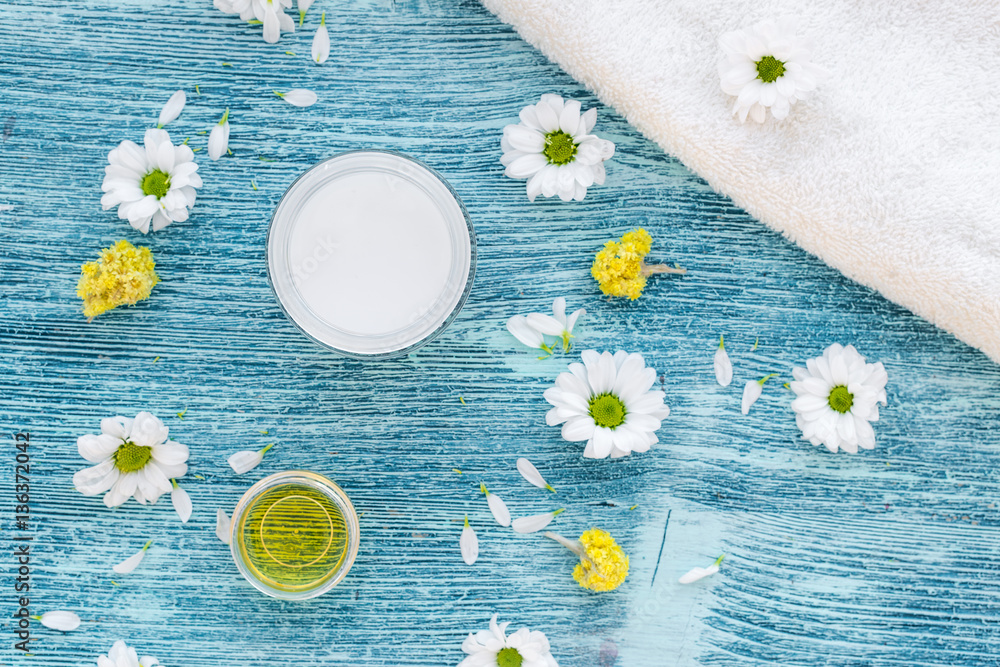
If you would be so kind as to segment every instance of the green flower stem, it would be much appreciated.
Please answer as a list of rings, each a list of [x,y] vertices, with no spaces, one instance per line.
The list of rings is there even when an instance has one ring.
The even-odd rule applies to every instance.
[[[763,377],[756,382],[760,385],[763,386],[766,381],[773,377],[777,377],[778,373],[772,373]]]
[[[725,554],[722,554],[714,561],[713,566],[719,566],[722,562],[725,557]]]

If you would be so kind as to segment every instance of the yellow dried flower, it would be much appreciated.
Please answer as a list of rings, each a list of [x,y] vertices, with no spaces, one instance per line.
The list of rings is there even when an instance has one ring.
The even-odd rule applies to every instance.
[[[81,275],[77,288],[77,296],[83,300],[83,313],[90,320],[102,313],[122,305],[132,305],[149,297],[152,288],[160,281],[154,270],[155,264],[152,254],[148,247],[137,247],[125,240],[121,240],[111,247],[102,249],[98,261],[82,264]]]
[[[622,584],[627,576],[629,568],[629,558],[609,533],[593,527],[581,535],[579,542],[583,547],[584,555],[574,569],[573,577],[582,587],[599,592],[612,591]]]
[[[685,270],[660,265],[650,266],[645,264],[644,259],[651,249],[652,243],[652,236],[644,228],[637,228],[621,236],[619,241],[608,241],[602,250],[597,253],[590,272],[598,283],[603,293],[611,296],[626,297],[632,300],[639,299],[646,284],[647,277],[654,273],[685,273]]]

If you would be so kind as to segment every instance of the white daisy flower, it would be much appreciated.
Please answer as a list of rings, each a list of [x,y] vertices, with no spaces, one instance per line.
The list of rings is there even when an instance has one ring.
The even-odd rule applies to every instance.
[[[615,147],[613,143],[590,134],[597,120],[596,107],[581,115],[581,104],[575,100],[566,100],[555,94],[545,94],[537,104],[524,107],[519,114],[521,123],[508,125],[503,130],[501,163],[506,167],[505,174],[514,179],[527,179],[527,195],[531,202],[540,194],[545,197],[559,196],[563,201],[583,200],[589,187],[594,184],[603,184],[605,180],[605,168],[603,162],[614,155]]]
[[[185,490],[181,488],[175,479],[171,479],[172,488],[171,495],[171,500],[174,508],[183,523],[187,523],[191,516],[193,509],[193,505],[189,495]]]
[[[733,368],[728,354],[725,349],[723,337],[721,335],[719,345],[714,357],[714,370],[717,381],[720,386],[725,387],[729,386],[733,378]]]
[[[245,450],[237,452],[230,456],[227,461],[231,468],[238,474],[243,474],[257,467],[262,462],[263,456],[277,443],[271,443],[259,451]]]
[[[497,624],[497,613],[491,617],[489,629],[467,636],[462,645],[462,650],[469,655],[457,667],[559,667],[551,653],[549,643],[544,633],[523,628],[508,636],[505,631],[510,622]]]
[[[311,47],[311,54],[314,61],[318,64],[326,62],[329,57],[330,49],[330,41],[328,29],[325,25],[325,12],[323,12],[321,19],[321,23],[314,36]]]
[[[66,632],[72,631],[78,628],[81,623],[81,619],[76,613],[68,611],[58,610],[46,612],[38,617],[33,617],[40,621],[46,627],[56,630]]]
[[[564,511],[564,507],[551,512],[519,518],[512,521],[511,526],[515,532],[525,534],[537,532],[545,528],[551,523],[553,519]]]
[[[579,317],[586,314],[586,310],[582,307],[570,315],[566,316],[566,299],[558,296],[553,302],[553,316],[540,313],[531,313],[526,316],[528,325],[545,335],[555,336],[561,339],[564,352],[569,351],[573,328]]]
[[[477,560],[479,553],[478,539],[476,534],[469,524],[468,519],[466,515],[464,522],[464,527],[460,539],[460,548],[463,560],[467,565],[473,565]]]
[[[228,144],[230,132],[230,126],[228,121],[229,109],[227,108],[218,124],[211,130],[208,143],[208,153],[210,158],[215,161],[221,158],[228,150]]]
[[[132,497],[141,503],[154,503],[163,494],[171,491],[170,479],[181,477],[187,472],[188,447],[168,439],[168,428],[156,417],[148,412],[140,412],[134,419],[118,416],[101,420],[101,435],[85,435],[78,438],[77,445],[80,456],[97,465],[77,472],[72,479],[76,489],[85,495],[92,496],[107,492],[103,499],[107,507],[118,507]]]
[[[174,222],[186,221],[196,198],[196,188],[202,187],[202,181],[197,172],[198,166],[193,160],[193,151],[186,145],[173,146],[166,129],[149,129],[144,133],[144,148],[127,139],[109,153],[102,189],[105,193],[100,200],[104,211],[117,206],[119,218],[128,220],[133,227],[145,234],[151,229],[156,232]]]
[[[786,18],[778,21],[766,20],[746,29],[725,33],[718,40],[726,58],[719,64],[721,88],[727,94],[737,97],[732,111],[744,123],[748,116],[758,123],[764,123],[768,108],[776,120],[784,119],[795,102],[802,99],[829,76],[828,71],[810,61],[813,46],[811,40],[795,35],[796,21]]]
[[[113,566],[113,571],[118,574],[127,574],[134,571],[142,561],[146,552],[152,544],[152,540],[148,540],[141,550],[119,563]]]
[[[712,575],[719,571],[719,567],[725,556],[721,555],[712,565],[706,568],[698,567],[693,568],[679,578],[678,581],[681,584],[690,584]]]
[[[874,449],[875,435],[870,423],[879,420],[878,403],[887,404],[885,388],[888,378],[882,362],[869,364],[851,344],[845,347],[833,343],[821,356],[807,361],[807,368],[794,368],[790,387],[798,397],[791,403],[804,438],[816,445],[824,444],[832,453],[841,449],[850,453],[857,453],[859,446],[864,449]]]
[[[646,367],[643,356],[619,351],[614,354],[587,350],[582,353],[583,363],[571,363],[568,371],[559,375],[554,386],[544,392],[545,399],[554,406],[546,415],[546,423],[551,426],[562,424],[562,437],[570,442],[587,440],[584,456],[588,458],[623,457],[633,452],[644,452],[659,440],[655,434],[669,413],[669,408],[663,403],[664,391],[649,391],[656,379],[656,370]]]
[[[241,19],[245,21],[257,20],[263,24],[263,36],[265,41],[269,43],[275,43],[279,40],[281,32],[294,32],[295,26],[293,19],[285,13],[285,9],[291,8],[291,0],[214,0],[213,4],[219,10],[229,14],[239,14]]]
[[[140,660],[134,648],[129,647],[123,640],[117,640],[107,655],[100,655],[97,659],[97,667],[155,667],[161,664],[155,657],[147,656],[143,656]]]
[[[231,543],[231,519],[220,507],[217,511],[216,537],[222,542],[227,545]]]
[[[550,485],[546,481],[536,467],[527,458],[518,458],[516,464],[517,469],[523,478],[531,484],[539,488],[543,488],[555,493],[555,489]]]
[[[186,103],[186,93],[182,90],[178,90],[171,96],[159,114],[157,128],[161,128],[178,117],[182,111]]]
[[[511,525],[511,515],[504,501],[498,496],[490,492],[482,482],[480,486],[480,491],[486,495],[487,502],[493,516],[499,525],[506,527]]]
[[[306,89],[294,89],[286,92],[281,92],[277,90],[272,91],[277,96],[293,106],[302,107],[306,107],[311,106],[318,101],[318,96],[314,91]]]

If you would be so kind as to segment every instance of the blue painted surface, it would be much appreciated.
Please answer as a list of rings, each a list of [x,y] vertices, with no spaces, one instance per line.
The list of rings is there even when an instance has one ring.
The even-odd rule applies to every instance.
[[[596,131],[619,146],[606,183],[578,204],[526,200],[523,183],[504,179],[498,159],[500,129],[543,92],[558,92],[593,106],[597,101],[474,2],[318,1],[302,30],[274,45],[206,1],[172,3],[14,2],[0,13],[0,203],[14,208],[0,213],[0,383],[3,433],[32,432],[32,613],[71,608],[85,619],[80,631],[64,635],[35,626],[34,658],[13,652],[14,559],[4,556],[0,632],[5,664],[86,665],[120,638],[167,665],[456,665],[465,632],[484,628],[491,614],[547,633],[560,665],[996,665],[1000,651],[998,414],[1000,370],[983,356],[811,258],[731,205],[604,107]],[[480,245],[476,284],[460,319],[436,342],[405,359],[370,365],[339,358],[310,343],[283,317],[267,286],[263,247],[268,216],[285,188],[308,166],[338,151],[386,147],[422,159],[449,178],[471,212]],[[229,508],[261,476],[286,468],[311,468],[339,481],[362,513],[363,542],[355,569],[332,593],[305,604],[264,598],[241,579],[214,531],[215,508]],[[660,373],[673,412],[654,451],[619,461],[589,461],[545,423],[542,392],[573,356],[537,361],[506,334],[502,323],[513,314],[545,309],[558,294],[588,309],[578,348],[639,350]],[[233,156],[214,163],[196,153],[205,183],[190,220],[144,238],[98,205],[107,152],[124,138],[139,140],[171,92],[185,88],[190,103],[170,134],[204,149],[207,129],[230,107]],[[834,456],[799,439],[787,391],[774,381],[748,417],[739,414],[739,388],[746,379],[790,371],[833,341],[850,342],[889,369],[889,396],[873,453]],[[152,508],[130,503],[114,512],[72,490],[71,474],[87,464],[76,453],[75,437],[98,430],[101,417],[153,410],[192,451],[186,486],[196,505],[191,523],[181,524],[166,499]],[[630,580],[614,594],[591,595],[571,581],[571,556],[552,542],[499,529],[477,491],[480,480],[505,498],[516,516],[566,507],[552,527],[569,536],[595,525],[611,530],[632,556]],[[152,247],[162,281],[148,302],[85,322],[73,292],[80,264],[120,237]],[[654,257],[689,268],[684,278],[659,278],[636,303],[607,302],[587,274],[592,255],[604,241],[638,224],[653,232]],[[14,449],[6,437],[0,467],[4,545],[12,538]],[[710,364],[719,334],[726,334],[737,377],[728,390],[715,385]],[[278,442],[259,469],[238,477],[224,463],[229,453]],[[471,569],[460,562],[458,539],[464,514],[480,532],[481,558]],[[308,62],[309,43],[324,9],[334,48],[326,66]],[[559,491],[556,497],[523,483],[513,466],[521,454],[531,458]],[[727,552],[721,574],[688,588],[673,583],[689,567],[706,564]],[[314,88],[322,101],[309,109],[292,109],[269,91],[295,87]],[[156,540],[139,571],[120,578],[110,568],[150,539]]]

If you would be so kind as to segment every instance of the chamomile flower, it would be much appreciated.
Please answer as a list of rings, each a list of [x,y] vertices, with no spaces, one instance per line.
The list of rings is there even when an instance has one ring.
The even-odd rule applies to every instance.
[[[665,392],[650,390],[656,378],[655,370],[646,366],[641,354],[619,351],[614,354],[587,350],[582,353],[583,363],[570,363],[569,370],[558,375],[554,386],[544,391],[544,397],[553,407],[546,415],[546,423],[551,426],[562,424],[562,437],[570,442],[587,441],[583,456],[589,458],[622,457],[634,452],[644,452],[659,440],[655,434],[670,410],[663,402]]]
[[[294,32],[295,26],[293,19],[285,13],[286,9],[291,8],[292,0],[214,0],[213,4],[219,10],[229,14],[239,14],[241,19],[245,21],[257,20],[263,24],[263,36],[265,41],[269,43],[275,43],[279,40],[281,32]]]
[[[75,488],[86,496],[105,494],[103,500],[107,507],[122,506],[131,496],[141,503],[155,503],[162,494],[170,492],[172,488],[170,479],[182,477],[187,471],[188,447],[168,439],[168,427],[150,412],[139,412],[135,419],[118,416],[101,420],[101,435],[84,435],[77,439],[78,452],[87,460],[98,465],[77,472],[73,478]]]
[[[765,20],[749,28],[725,33],[718,40],[725,57],[719,64],[722,91],[736,97],[732,112],[744,123],[748,117],[759,123],[764,123],[768,109],[776,120],[781,120],[788,116],[792,105],[805,97],[830,75],[826,70],[810,61],[813,48],[811,40],[796,35],[796,20],[787,18],[776,21]]]
[[[637,228],[623,235],[620,240],[613,240],[606,242],[604,248],[597,253],[591,268],[591,275],[597,281],[602,292],[608,296],[625,297],[634,300],[640,297],[650,275],[662,273],[684,274],[687,270],[662,264],[648,265],[644,260],[652,245],[652,237],[645,229]]]
[[[83,300],[83,314],[90,320],[98,315],[122,305],[132,305],[149,297],[154,286],[159,282],[152,253],[148,247],[137,247],[125,240],[121,240],[114,245],[101,250],[101,255],[97,261],[83,264],[77,287],[77,296]]]
[[[501,163],[506,167],[505,174],[513,179],[527,179],[527,195],[531,202],[540,194],[545,197],[559,196],[563,201],[582,201],[589,187],[595,184],[603,184],[606,176],[603,162],[614,155],[615,144],[591,134],[597,118],[596,107],[581,114],[581,104],[575,100],[566,100],[555,94],[545,94],[537,104],[524,107],[519,114],[520,123],[508,125],[503,130]]]
[[[155,657],[147,656],[143,656],[140,660],[134,648],[129,647],[123,640],[116,641],[107,655],[100,655],[97,659],[97,667],[155,667],[161,664]]]
[[[885,388],[888,378],[882,362],[871,364],[851,345],[832,344],[821,356],[807,361],[807,368],[793,368],[794,381],[789,386],[798,397],[791,403],[798,425],[805,439],[816,445],[824,444],[832,453],[841,450],[857,454],[858,448],[873,449],[875,444],[875,433],[870,423],[879,419],[878,404],[887,405]]]
[[[174,147],[167,131],[162,129],[149,129],[145,131],[143,148],[127,139],[109,152],[102,189],[105,193],[101,199],[102,209],[107,210],[117,206],[118,218],[127,220],[132,227],[144,233],[160,230],[174,222],[183,222],[189,218],[189,210],[196,201],[196,189],[202,187],[202,183],[192,149],[183,144]]]
[[[462,644],[462,649],[468,656],[457,667],[559,667],[551,653],[549,643],[544,633],[522,628],[508,636],[505,631],[510,622],[497,623],[497,613],[491,617],[489,629],[469,634]]]
[[[577,541],[568,540],[560,535],[549,532],[544,533],[545,537],[555,540],[575,553],[580,559],[573,572],[573,578],[583,587],[596,592],[606,592],[618,588],[626,579],[629,569],[629,558],[609,533],[600,529],[592,528],[584,532]]]

